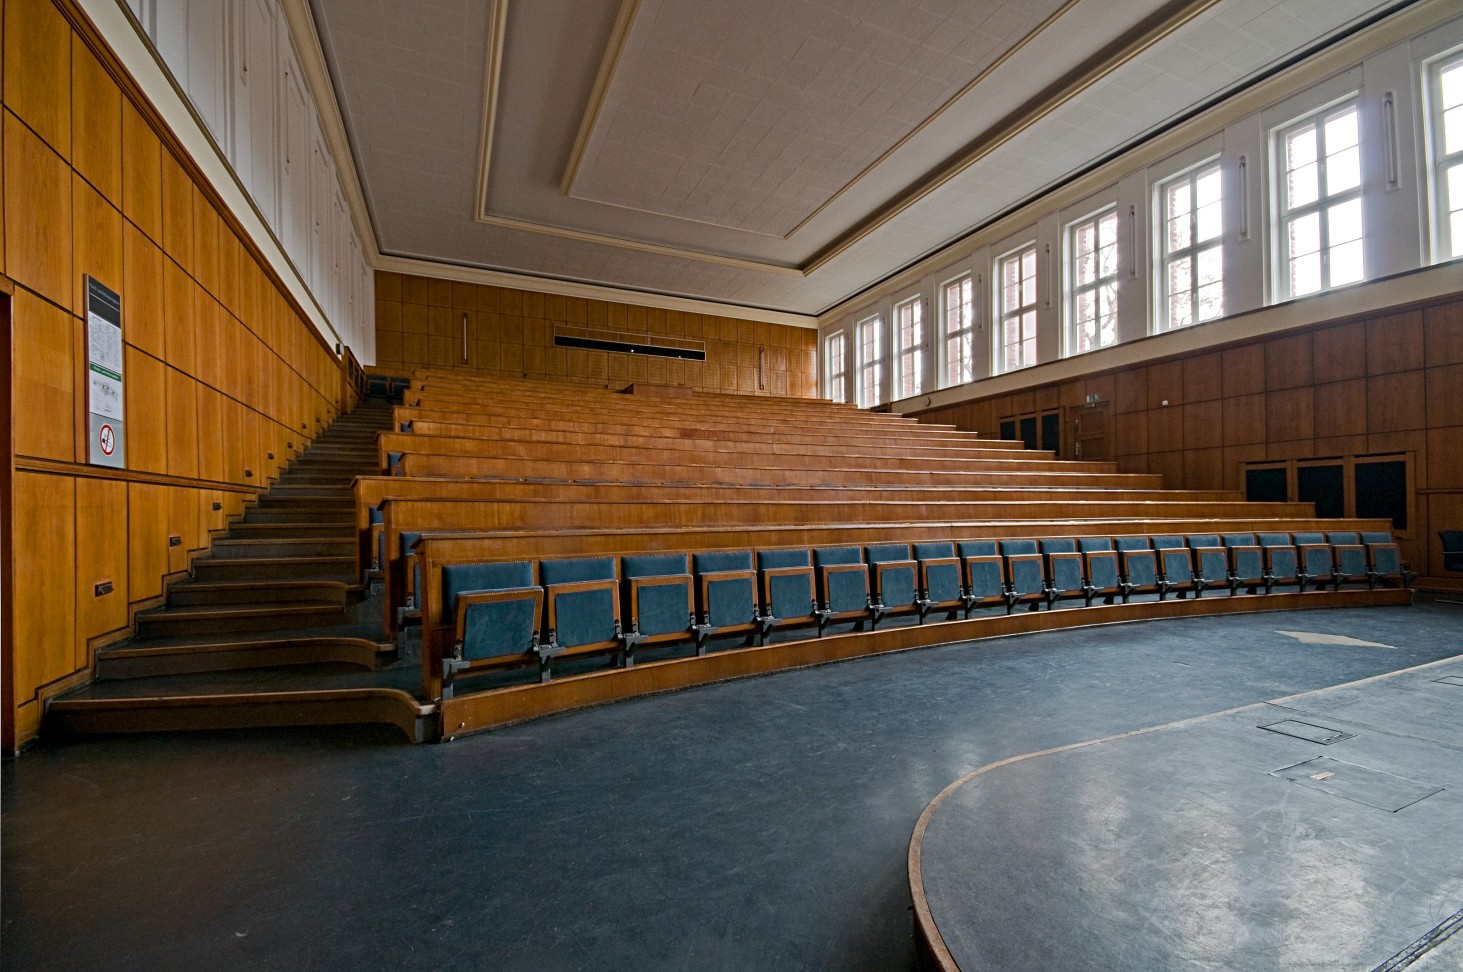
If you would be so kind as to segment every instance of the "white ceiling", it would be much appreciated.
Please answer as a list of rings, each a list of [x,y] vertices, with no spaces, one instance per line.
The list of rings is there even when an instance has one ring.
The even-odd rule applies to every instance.
[[[728,0],[507,0],[501,63],[490,71],[495,19],[491,0],[310,0],[382,253],[814,315],[1226,91],[1382,10],[1405,6],[1403,0]],[[490,117],[495,135],[484,158],[482,132]]]

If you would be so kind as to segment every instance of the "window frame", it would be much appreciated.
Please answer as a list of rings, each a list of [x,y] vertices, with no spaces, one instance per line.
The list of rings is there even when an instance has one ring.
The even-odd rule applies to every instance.
[[[859,408],[870,408],[883,404],[884,320],[880,313],[876,312],[857,320],[853,327],[855,352],[855,401]],[[869,356],[864,336],[866,332],[873,336],[873,353]],[[872,395],[865,394],[871,389],[868,380],[870,371],[872,375]]]
[[[1039,363],[1039,340],[1042,273],[1041,258],[1036,238],[1030,238],[1025,242],[998,255],[993,262],[993,304],[994,316],[993,339],[995,358],[991,370],[992,374],[1003,374],[1018,371]],[[1023,302],[1009,313],[1005,306],[1005,269],[1008,261],[1022,261],[1028,252],[1032,255],[1033,268],[1030,278],[1033,295],[1030,303]],[[1005,340],[1007,320],[1015,317],[1023,317],[1021,339],[1017,344],[1022,348],[1021,363],[1010,367],[1006,367],[1006,350],[1008,346]],[[1024,330],[1024,318],[1028,313],[1032,319],[1032,331],[1028,338]],[[1026,360],[1024,349],[1028,342],[1032,345],[1032,360]],[[1027,279],[1023,274],[1020,282],[1024,285]]]
[[[1063,315],[1063,338],[1062,357],[1068,357],[1117,345],[1118,288],[1120,284],[1120,262],[1123,256],[1117,203],[1112,202],[1067,223],[1063,230],[1063,266],[1065,279]],[[1090,293],[1098,294],[1099,306],[1101,289],[1108,284],[1112,285],[1111,324],[1113,336],[1109,343],[1101,343],[1101,324],[1097,326],[1098,343],[1085,350],[1078,350],[1077,311],[1078,301],[1083,294]],[[1091,282],[1079,284],[1077,240],[1077,231],[1091,224],[1098,235],[1096,251],[1099,255],[1104,245],[1100,230],[1102,223],[1111,216],[1113,257],[1111,275],[1101,275],[1099,257],[1097,274]]]
[[[891,396],[891,400],[913,397],[925,393],[928,382],[925,366],[925,350],[928,344],[924,316],[924,297],[922,293],[915,293],[894,303],[892,310],[891,336],[893,348],[891,381],[894,387]],[[914,308],[914,343],[905,345],[902,312],[910,308]],[[906,387],[905,374],[905,362],[912,359],[915,376],[914,388]]]
[[[1272,291],[1277,303],[1325,293],[1340,287],[1367,281],[1367,237],[1365,202],[1366,175],[1362,149],[1364,131],[1361,93],[1354,89],[1340,97],[1330,100],[1283,124],[1269,130],[1271,168],[1272,238],[1274,258],[1271,262]],[[1362,272],[1358,279],[1337,284],[1332,282],[1329,209],[1353,201],[1357,202],[1361,221]],[[1326,193],[1326,170],[1328,162],[1325,140],[1326,122],[1348,111],[1355,112],[1357,129],[1358,183],[1352,188],[1333,194]],[[1294,222],[1312,214],[1319,216],[1320,285],[1316,290],[1301,294],[1292,292],[1290,268],[1291,259],[1288,228]],[[1316,164],[1316,196],[1314,201],[1289,209],[1288,169],[1285,160],[1285,142],[1289,136],[1309,126],[1315,126],[1317,139]]]
[[[1219,320],[1228,316],[1227,281],[1225,266],[1225,210],[1230,201],[1226,193],[1224,159],[1215,153],[1154,182],[1154,292],[1153,333],[1165,333]],[[1189,222],[1190,241],[1188,246],[1168,251],[1169,191],[1181,182],[1189,184],[1191,195]],[[1201,254],[1217,250],[1220,260],[1220,272],[1217,284],[1220,291],[1219,312],[1211,317],[1201,319],[1198,312],[1200,306],[1198,264]],[[1191,261],[1189,294],[1193,318],[1189,324],[1174,324],[1171,316],[1170,265],[1186,258]],[[1199,208],[1197,201],[1199,180],[1213,174],[1219,179],[1219,197],[1214,203],[1219,209],[1219,229],[1217,235],[1203,240],[1198,239]]]
[[[1449,155],[1444,153],[1446,148],[1442,88],[1442,74],[1449,69],[1463,70],[1463,46],[1455,46],[1422,63],[1421,82],[1424,110],[1423,135],[1427,177],[1427,199],[1429,234],[1429,263],[1443,263],[1463,256],[1463,239],[1453,240],[1449,206],[1449,195],[1446,171],[1456,168],[1463,172],[1463,146]],[[1459,198],[1456,212],[1463,212],[1463,198]]]
[[[824,359],[824,391],[828,398],[835,403],[848,403],[848,330],[844,326],[840,328],[825,335],[823,339]],[[837,363],[839,367],[837,371],[833,370],[834,357],[833,348],[835,341],[838,347]]]
[[[941,334],[938,388],[949,388],[975,381],[977,299],[974,272],[966,271],[939,283]],[[949,293],[952,288],[963,286],[967,292],[963,300],[963,326],[952,330],[950,326],[950,310]],[[963,339],[968,355],[964,373],[969,376],[957,381],[952,368],[958,363],[949,356],[952,342]]]

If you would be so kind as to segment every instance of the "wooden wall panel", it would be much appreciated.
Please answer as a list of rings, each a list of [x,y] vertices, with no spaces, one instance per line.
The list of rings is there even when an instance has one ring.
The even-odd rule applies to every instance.
[[[70,310],[72,303],[72,242],[71,173],[64,160],[8,112],[4,121],[4,174],[7,208],[5,228],[7,271],[12,280]]]
[[[190,376],[173,368],[165,368],[166,426],[166,443],[167,471],[169,475],[188,478],[197,478],[199,474],[198,449],[197,382]]]
[[[1423,312],[1424,324],[1424,350],[1426,363],[1433,367],[1450,364],[1463,363],[1463,301],[1427,307]]]
[[[62,156],[70,156],[71,146],[71,56],[72,32],[64,17],[49,0],[7,0],[4,12],[4,92],[6,106],[18,116],[41,138]]]
[[[1308,386],[1273,392],[1266,397],[1266,441],[1279,442],[1310,439],[1314,437],[1314,389]]]
[[[166,369],[162,362],[131,347],[125,349],[125,383],[127,450],[127,468],[159,473],[168,473],[167,440]]]
[[[129,524],[128,532],[129,596],[135,602],[158,596],[163,592],[163,577],[169,570],[168,532],[170,512],[168,487],[162,485],[133,482],[128,484]]]
[[[84,669],[90,661],[86,640],[122,629],[128,625],[129,586],[128,565],[128,490],[126,482],[80,477],[75,479],[76,499],[76,556],[75,585],[77,634],[73,670]],[[111,581],[112,593],[96,596],[95,585],[100,581]]]
[[[73,672],[76,640],[75,482],[68,477],[18,471],[13,480],[13,546],[18,559],[13,582],[17,608],[14,613],[15,660],[15,684],[28,688],[56,681]],[[16,694],[18,698],[31,695],[30,691]]]
[[[1312,337],[1309,332],[1270,340],[1265,343],[1265,378],[1267,390],[1274,391],[1311,385],[1313,378],[1313,360]]]
[[[1425,428],[1428,423],[1426,390],[1423,383],[1417,380],[1418,372],[1399,372],[1367,378],[1367,431],[1373,433],[1397,432]]]
[[[162,251],[140,230],[130,222],[123,220],[122,287],[124,322],[124,339],[136,347],[161,359],[166,357]]]
[[[220,393],[208,386],[198,383],[196,387],[197,407],[198,477],[213,481],[223,481],[227,479],[224,451],[223,398]]]
[[[154,242],[160,245],[163,239],[162,225],[161,144],[157,136],[131,101],[124,99],[122,106],[122,207],[126,217]]]
[[[74,144],[72,163],[75,169],[114,206],[120,208],[122,203],[122,99],[120,89],[96,57],[79,37],[72,37],[72,125]]]
[[[1224,350],[1222,356],[1223,382],[1223,393],[1226,398],[1265,392],[1265,344],[1256,343],[1242,347]]]
[[[168,517],[168,535],[181,538],[181,544],[167,547],[169,573],[177,573],[188,569],[191,552],[202,546],[198,529],[199,490],[183,487],[175,487],[167,489]]]
[[[1425,373],[1426,397],[1426,427],[1444,427],[1463,426],[1463,364],[1454,364],[1441,367],[1428,368]]]
[[[1368,415],[1367,392],[1367,381],[1359,379],[1316,385],[1314,403],[1314,433],[1317,438],[1363,435],[1367,432]]]
[[[1366,323],[1366,361],[1368,373],[1374,375],[1416,370],[1424,366],[1422,311],[1410,311],[1405,313],[1370,319]]]
[[[162,224],[164,249],[186,272],[195,277],[193,211],[195,187],[180,163],[170,154],[165,151],[162,155]]]
[[[66,461],[75,461],[75,383],[80,372],[76,359],[77,330],[79,323],[60,310],[24,290],[16,290],[12,309],[13,346],[12,385],[15,447],[17,455]]]
[[[1363,377],[1367,372],[1367,324],[1362,320],[1338,326],[1323,328],[1315,332],[1313,349],[1314,365],[1314,380],[1318,383],[1334,382]]]
[[[72,306],[80,316],[86,312],[86,275],[91,275],[104,285],[120,294],[124,292],[122,216],[118,210],[79,175],[73,179],[73,217],[74,235],[73,259],[74,294]]]
[[[379,272],[376,284],[376,371],[403,374],[423,365],[462,366],[462,316],[468,315],[468,367],[488,373],[573,380],[603,385],[642,381],[683,385],[704,390],[808,397],[816,391],[816,332],[807,329],[625,304]],[[556,348],[551,346],[554,324],[590,325],[639,334],[682,337],[706,342],[707,360],[703,363]],[[759,367],[761,349],[767,351],[765,377]]]

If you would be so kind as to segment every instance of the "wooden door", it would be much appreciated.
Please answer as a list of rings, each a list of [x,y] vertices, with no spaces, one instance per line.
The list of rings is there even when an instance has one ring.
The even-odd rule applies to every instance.
[[[1077,460],[1100,461],[1108,459],[1110,451],[1109,436],[1111,402],[1101,402],[1068,408],[1069,427],[1072,431],[1070,458]]]

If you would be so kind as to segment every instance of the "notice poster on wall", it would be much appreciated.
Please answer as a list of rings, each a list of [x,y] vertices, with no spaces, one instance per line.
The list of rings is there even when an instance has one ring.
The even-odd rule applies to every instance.
[[[89,428],[88,463],[125,469],[124,360],[119,295],[88,275],[86,316],[87,322],[88,398]]]

